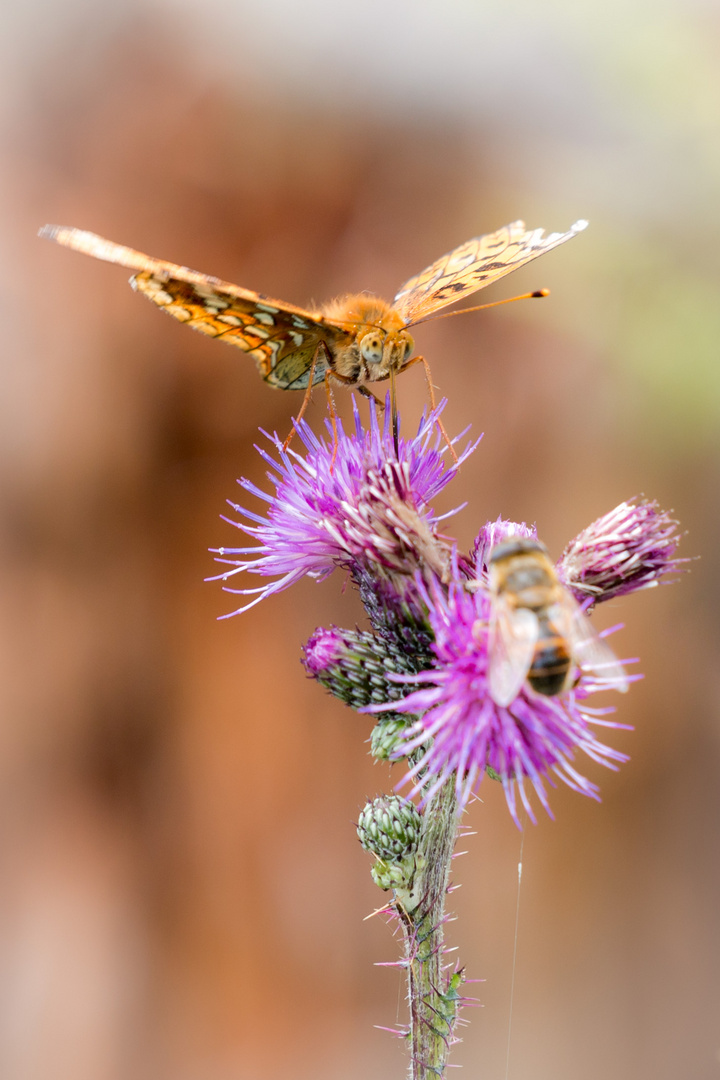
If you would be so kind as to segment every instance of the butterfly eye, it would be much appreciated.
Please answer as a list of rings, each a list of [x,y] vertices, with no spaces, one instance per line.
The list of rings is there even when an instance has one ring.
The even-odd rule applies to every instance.
[[[384,337],[378,331],[374,331],[365,335],[360,342],[360,351],[362,356],[365,361],[372,364],[376,364],[381,362],[383,355],[383,349]]]

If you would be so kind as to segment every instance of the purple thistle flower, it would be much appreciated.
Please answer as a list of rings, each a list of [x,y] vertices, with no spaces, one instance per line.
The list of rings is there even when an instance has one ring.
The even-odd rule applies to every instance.
[[[337,627],[324,628],[320,627],[310,637],[304,648],[304,665],[309,675],[316,678],[319,676],[332,673],[343,660],[347,660],[348,649],[347,636]]]
[[[305,456],[291,449],[285,451],[277,436],[271,437],[278,459],[259,447],[259,452],[270,467],[268,475],[276,491],[270,495],[246,479],[238,481],[244,489],[269,504],[266,517],[230,503],[245,521],[232,523],[259,542],[257,547],[216,549],[218,560],[234,567],[218,576],[223,580],[243,571],[277,579],[256,589],[226,590],[244,595],[258,594],[235,614],[307,576],[322,580],[337,567],[348,568],[357,580],[368,574],[381,579],[404,577],[411,583],[416,570],[425,567],[442,579],[450,562],[450,545],[438,533],[437,527],[442,518],[434,514],[430,505],[480,441],[466,445],[456,462],[447,464],[436,420],[439,410],[423,417],[413,439],[400,439],[397,456],[394,447],[388,408],[382,428],[372,406],[368,431],[362,428],[358,408],[354,402],[355,430],[346,435],[339,421],[336,448],[332,437],[325,441],[316,437],[305,421],[298,424],[298,434],[307,451]]]
[[[492,550],[497,544],[513,537],[527,538],[537,540],[537,534],[536,527],[499,518],[495,521],[486,523],[480,531],[474,545],[473,554],[476,576],[487,578],[487,572],[489,557]]]
[[[411,795],[421,792],[426,803],[455,771],[459,804],[466,805],[488,766],[502,781],[510,813],[519,825],[518,794],[531,820],[536,821],[524,785],[529,780],[546,810],[551,814],[544,785],[553,775],[580,793],[599,799],[597,786],[580,774],[572,762],[577,749],[609,768],[628,757],[596,740],[590,725],[625,727],[604,718],[613,708],[591,708],[585,703],[588,696],[609,684],[583,672],[575,688],[552,698],[535,693],[526,683],[508,707],[501,707],[490,696],[488,678],[488,645],[491,599],[485,587],[471,594],[456,581],[447,590],[437,583],[425,592],[434,639],[435,666],[416,675],[395,676],[393,682],[422,685],[402,699],[386,706],[371,706],[365,711],[380,712],[385,709],[418,715],[394,754],[396,758],[416,752],[416,761],[401,783],[414,782]]]
[[[679,571],[681,564],[688,560],[674,558],[679,538],[676,521],[655,502],[628,500],[598,519],[580,533],[566,548],[556,567],[562,579],[579,601],[599,602],[663,583],[668,576]]]

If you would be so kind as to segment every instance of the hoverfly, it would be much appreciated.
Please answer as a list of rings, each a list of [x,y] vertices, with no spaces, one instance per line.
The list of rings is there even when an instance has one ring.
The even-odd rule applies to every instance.
[[[601,639],[569,590],[562,584],[543,544],[530,538],[512,537],[493,547],[488,560],[488,571],[492,605],[489,644],[489,684],[491,697],[499,706],[507,706],[514,700],[526,679],[535,692],[548,696],[558,695],[573,685],[577,670],[587,672],[621,692],[628,691],[628,679],[622,666],[609,646]]]

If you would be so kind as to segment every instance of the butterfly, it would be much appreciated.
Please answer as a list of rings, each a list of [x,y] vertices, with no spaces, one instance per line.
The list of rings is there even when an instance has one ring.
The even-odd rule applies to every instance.
[[[391,303],[367,293],[346,296],[323,305],[317,310],[308,310],[108,241],[89,231],[46,224],[38,234],[74,250],[135,270],[129,283],[166,313],[198,331],[231,344],[252,356],[263,379],[274,388],[307,390],[299,416],[303,414],[313,385],[325,382],[329,400],[331,379],[374,397],[367,384],[390,379],[394,412],[394,376],[424,358],[413,355],[414,341],[408,330],[440,309],[483,288],[577,235],[588,223],[580,219],[567,232],[544,235],[544,229],[527,230],[523,221],[514,222],[494,232],[465,242],[404,283]]]
[[[264,381],[279,389],[307,389],[309,382],[321,383],[329,370],[337,380],[355,388],[389,378],[391,370],[398,374],[409,365],[415,343],[407,330],[434,312],[473,293],[577,235],[588,223],[578,220],[568,232],[543,235],[543,229],[527,230],[519,220],[490,234],[470,239],[403,284],[391,304],[369,294],[352,295],[330,302],[313,312],[178,265],[154,258],[79,229],[45,225],[38,234],[69,248],[135,270],[131,285],[167,313],[196,330],[240,348],[254,358]]]

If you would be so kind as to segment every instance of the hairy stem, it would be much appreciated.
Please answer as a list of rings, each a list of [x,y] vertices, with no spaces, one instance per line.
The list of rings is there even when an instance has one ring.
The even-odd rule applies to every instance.
[[[409,910],[398,896],[398,908],[404,928],[408,976],[408,993],[410,1009],[410,1043],[411,1047],[410,1080],[429,1080],[443,1076],[450,1045],[454,1041],[452,1032],[456,1015],[458,998],[457,989],[463,977],[456,973],[448,975],[443,969],[443,932],[445,899],[458,822],[454,773],[428,805],[424,814],[424,826],[418,854],[420,870],[416,877],[412,895],[417,898],[416,906]]]

